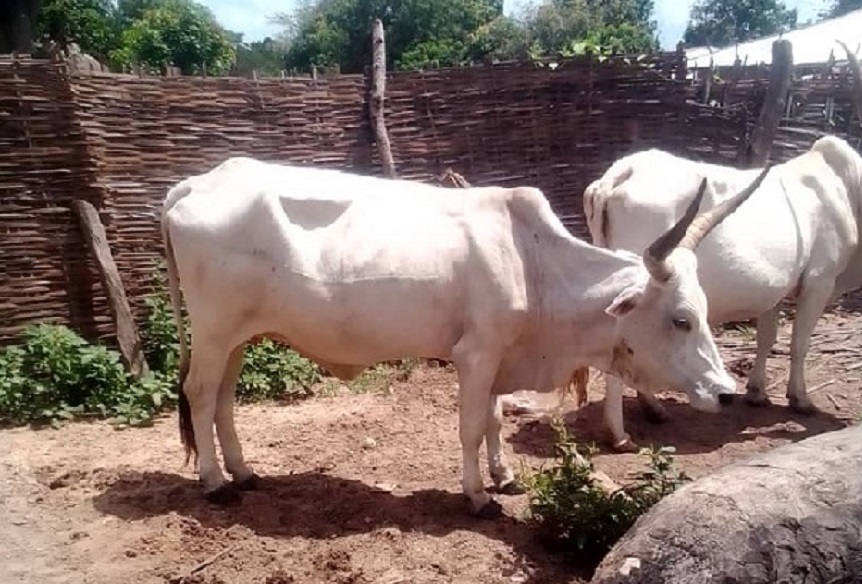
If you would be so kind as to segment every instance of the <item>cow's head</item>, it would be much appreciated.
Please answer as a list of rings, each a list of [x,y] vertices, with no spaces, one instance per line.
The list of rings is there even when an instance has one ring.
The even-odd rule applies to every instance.
[[[707,300],[697,277],[697,261],[694,251],[703,238],[738,207],[757,189],[769,170],[768,165],[750,186],[735,196],[698,216],[698,209],[707,185],[706,178],[701,182],[698,192],[683,216],[672,228],[650,245],[643,255],[645,274],[641,281],[623,290],[606,310],[617,322],[612,371],[637,390],[648,392],[664,387],[678,388],[687,392],[691,404],[698,409],[713,412],[730,403],[735,392],[735,382],[726,370],[707,321]]]

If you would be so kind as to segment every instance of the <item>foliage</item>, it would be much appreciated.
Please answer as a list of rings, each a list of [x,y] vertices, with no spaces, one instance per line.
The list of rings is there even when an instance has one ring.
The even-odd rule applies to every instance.
[[[216,21],[209,9],[191,0],[162,0],[157,4],[143,8],[141,14],[122,33],[119,47],[110,54],[115,65],[127,68],[136,63],[150,70],[161,71],[169,64],[179,68],[186,75],[203,73],[218,75],[228,72],[236,59],[236,52],[229,35]]]
[[[342,72],[360,73],[371,60],[371,44],[369,36],[373,19],[380,18],[386,30],[388,66],[403,69],[464,65],[485,60],[507,60],[577,52],[576,45],[584,43],[599,53],[646,52],[657,48],[656,23],[651,20],[654,0],[606,0],[599,2],[584,0],[545,0],[540,4],[526,7],[521,18],[504,17],[500,0],[374,0],[363,2],[356,0],[305,0],[294,13],[277,15],[274,20],[284,27],[283,39],[287,44],[286,67],[307,70],[313,67],[339,67]]]
[[[104,61],[117,44],[119,35],[112,0],[43,0],[37,17],[36,26],[38,36],[52,39],[65,46],[72,42],[76,42],[84,52]]]
[[[119,423],[137,425],[148,423],[157,411],[175,398],[166,379],[158,373],[136,382],[125,370],[117,353],[103,346],[92,345],[65,326],[43,324],[31,326],[24,332],[22,344],[4,348],[0,354],[0,420],[17,424],[29,422],[46,422],[54,424],[81,414],[92,414],[113,419]]]
[[[389,67],[414,68],[431,64],[440,66],[466,63],[474,57],[474,45],[481,40],[476,36],[478,31],[502,15],[502,0],[371,0],[367,1],[347,0],[304,0],[292,14],[277,14],[274,20],[282,25],[288,48],[285,60],[287,68],[307,70],[313,67],[338,67],[344,73],[359,73],[371,62],[372,48],[370,33],[374,18],[380,18],[386,30],[387,58]]]
[[[544,541],[555,549],[578,555],[581,560],[597,562],[632,525],[638,517],[647,511],[662,498],[677,489],[688,477],[674,469],[670,448],[640,450],[649,460],[649,470],[638,474],[633,483],[609,493],[593,477],[594,466],[591,458],[595,451],[591,448],[582,453],[569,436],[562,422],[558,419],[552,423],[556,434],[555,448],[558,463],[550,469],[541,469],[536,473],[523,472],[519,478],[527,488],[530,496],[529,518],[538,528]]]
[[[537,56],[562,53],[564,55],[582,52],[577,47],[590,47],[585,51],[606,54],[624,52],[647,52],[657,48],[656,23],[651,19],[654,8],[654,0],[607,0],[603,2],[591,2],[587,0],[546,0],[541,4],[527,7],[524,23],[530,38],[532,53]]]
[[[268,338],[259,343],[246,348],[243,370],[237,385],[237,397],[242,401],[251,401],[269,399],[286,399],[293,400],[311,396],[312,386],[322,380],[321,371],[314,363],[302,357],[293,351],[279,346]]]
[[[684,42],[691,46],[706,45],[721,47],[778,33],[783,30],[795,28],[797,21],[797,9],[787,9],[783,1],[777,0],[697,0],[691,9],[689,22],[684,35]]]

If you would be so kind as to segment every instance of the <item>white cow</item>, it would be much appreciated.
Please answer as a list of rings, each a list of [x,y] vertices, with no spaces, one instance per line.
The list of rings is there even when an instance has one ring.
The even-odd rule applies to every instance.
[[[815,411],[805,386],[804,365],[810,337],[826,305],[841,295],[862,286],[862,247],[858,244],[862,214],[862,158],[847,142],[835,136],[816,140],[808,151],[775,167],[739,213],[733,215],[704,240],[697,250],[699,279],[708,300],[708,320],[712,324],[757,318],[757,348],[755,364],[748,381],[746,400],[753,405],[768,405],[766,390],[766,359],[776,340],[779,305],[783,298],[793,298],[798,303],[791,344],[791,366],[787,392],[791,409],[807,414]],[[707,179],[709,186],[703,203],[706,209],[729,199],[739,189],[749,184],[761,172],[697,162],[654,149],[631,154],[614,163],[604,175],[585,188],[583,203],[593,244],[611,249],[641,252],[680,217],[696,195],[699,183]],[[622,383],[606,375],[605,418],[618,449],[629,450],[635,447],[622,427]],[[648,416],[667,419],[667,415],[650,394],[638,394]],[[858,91],[862,92],[858,61],[853,58]]]
[[[459,376],[459,431],[463,454],[463,489],[476,513],[487,518],[499,515],[502,507],[484,491],[477,451],[485,438],[491,477],[502,492],[521,492],[502,450],[500,395],[522,388],[548,392],[566,383],[575,369],[588,366],[615,373],[644,392],[667,385],[685,388],[694,408],[715,413],[734,395],[735,383],[726,371],[706,321],[706,301],[697,279],[694,249],[702,238],[748,197],[761,178],[726,205],[695,218],[701,197],[695,198],[685,216],[640,257],[594,247],[569,235],[540,190],[532,188],[471,188],[468,192],[413,182],[362,176],[331,170],[285,166],[234,157],[206,173],[183,180],[169,190],[163,205],[162,227],[174,315],[180,315],[180,282],[186,299],[194,351],[188,349],[181,319],[176,321],[180,342],[180,431],[187,453],[195,452],[206,499],[221,505],[239,500],[239,491],[226,482],[216,459],[213,423],[222,449],[226,469],[240,489],[254,488],[257,477],[245,462],[233,421],[234,392],[246,341],[260,335],[280,339],[342,379],[350,379],[377,362],[414,357],[452,360]]]

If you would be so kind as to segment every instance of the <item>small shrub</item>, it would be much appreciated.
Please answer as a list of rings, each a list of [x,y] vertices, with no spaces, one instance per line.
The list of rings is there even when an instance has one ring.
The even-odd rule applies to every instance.
[[[592,460],[595,448],[579,449],[577,444],[571,440],[562,422],[556,419],[552,424],[556,434],[555,448],[557,461],[554,467],[533,473],[523,472],[519,478],[527,488],[530,498],[528,518],[538,529],[541,538],[551,549],[573,555],[589,564],[596,564],[634,523],[636,519],[662,498],[677,489],[688,477],[674,470],[671,448],[642,449],[641,454],[649,458],[649,470],[638,474],[634,483],[609,493],[593,477],[594,466]]]
[[[56,424],[61,421],[85,414],[111,418],[120,423],[137,425],[149,422],[160,407],[175,398],[166,382],[155,374],[139,381],[127,374],[118,353],[103,346],[90,344],[66,326],[39,324],[25,329],[21,345],[3,348],[0,352],[0,420],[17,424],[31,422]]]
[[[277,399],[295,400],[312,395],[312,387],[323,379],[321,371],[313,362],[288,349],[279,346],[268,338],[257,344],[246,347],[244,365],[237,387],[237,396],[239,400],[246,401]]]

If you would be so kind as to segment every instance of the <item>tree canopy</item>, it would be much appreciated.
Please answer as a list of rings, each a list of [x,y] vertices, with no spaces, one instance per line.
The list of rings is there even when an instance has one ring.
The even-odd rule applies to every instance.
[[[276,21],[284,27],[283,39],[287,42],[286,66],[307,71],[312,66],[328,67],[337,66],[344,72],[360,72],[370,60],[371,47],[369,33],[373,19],[380,18],[387,31],[387,57],[389,67],[410,68],[467,64],[489,58],[505,59],[573,52],[592,49],[619,52],[641,52],[657,48],[652,0],[545,0],[539,4],[528,6],[518,18],[504,16],[502,0],[305,0],[293,13],[277,15]]]
[[[786,5],[779,0],[697,0],[692,7],[689,22],[684,34],[685,44],[692,46],[707,45],[721,47],[770,35],[794,28],[797,22],[797,9],[787,9]]]

